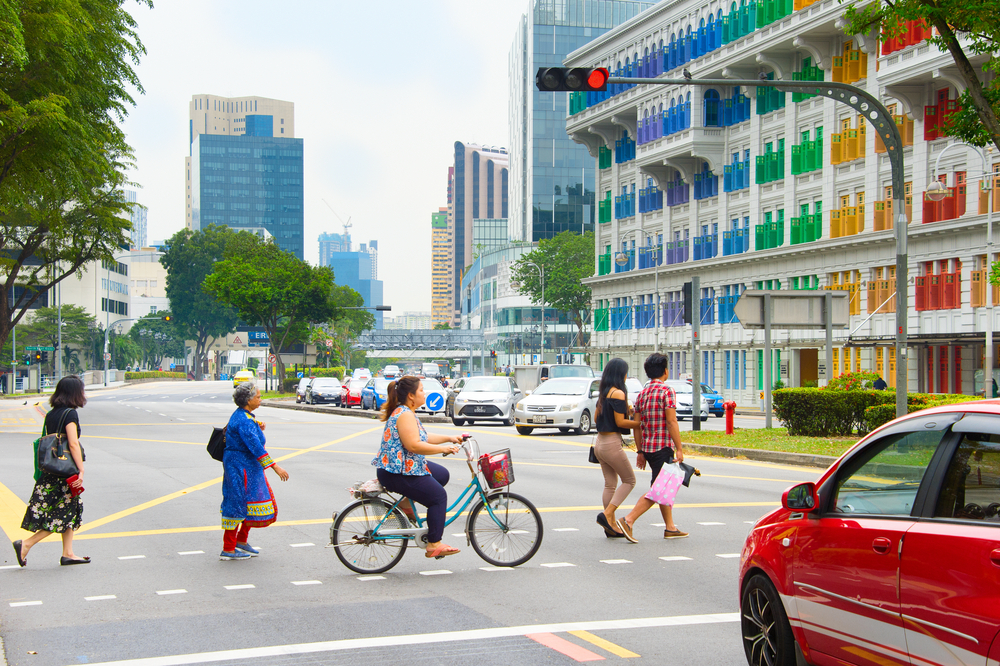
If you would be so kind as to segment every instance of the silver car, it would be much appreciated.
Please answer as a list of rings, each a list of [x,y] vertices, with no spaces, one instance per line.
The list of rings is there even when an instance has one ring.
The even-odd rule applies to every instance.
[[[515,421],[513,406],[523,395],[512,377],[491,377],[469,377],[454,401],[452,421],[457,426],[479,421],[500,422],[506,425],[514,425]]]
[[[684,420],[684,417],[692,418],[693,388],[691,384],[685,381],[673,380],[669,380],[664,383],[673,388],[676,394],[676,416],[678,421]],[[702,395],[700,398],[701,406],[701,411],[700,419],[702,422],[707,421],[709,414],[709,406],[706,398]]]
[[[557,428],[564,433],[573,430],[579,435],[590,433],[600,384],[600,379],[578,378],[552,378],[542,384],[528,396],[516,403],[514,413],[516,427],[519,434],[528,435],[537,427]]]

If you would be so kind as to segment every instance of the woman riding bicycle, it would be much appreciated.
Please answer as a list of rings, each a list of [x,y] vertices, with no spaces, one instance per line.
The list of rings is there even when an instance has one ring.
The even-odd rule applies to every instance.
[[[441,542],[446,519],[447,493],[444,488],[450,477],[448,470],[441,465],[426,461],[424,455],[456,453],[460,450],[461,436],[429,435],[416,417],[415,410],[424,404],[425,394],[421,381],[414,376],[405,376],[388,384],[386,401],[380,419],[386,423],[383,434],[379,454],[371,463],[377,468],[377,477],[384,489],[411,499],[427,508],[428,543],[425,557],[432,558],[456,554],[461,551]]]

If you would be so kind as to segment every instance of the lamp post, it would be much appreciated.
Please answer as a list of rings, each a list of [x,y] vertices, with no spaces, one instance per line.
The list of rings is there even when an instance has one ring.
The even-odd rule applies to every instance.
[[[947,195],[947,188],[937,178],[941,159],[951,148],[960,146],[973,149],[979,156],[982,162],[981,188],[992,190],[982,185],[992,185],[993,175],[989,168],[989,163],[984,150],[963,142],[955,142],[950,144],[937,156],[931,176],[931,180],[926,189],[927,197],[934,201],[942,201]],[[993,350],[993,300],[989,289],[986,289],[986,309],[987,313],[985,335],[984,374],[983,380],[984,398],[992,398],[993,366],[995,362]],[[987,270],[991,266],[993,259],[993,238],[992,233],[993,199],[991,190],[987,197],[986,238],[986,260]],[[992,146],[988,149],[992,153]]]
[[[541,286],[541,322],[540,359],[540,363],[544,365],[545,333],[545,290],[544,267],[532,262],[524,262],[524,265],[531,266],[538,270]]]

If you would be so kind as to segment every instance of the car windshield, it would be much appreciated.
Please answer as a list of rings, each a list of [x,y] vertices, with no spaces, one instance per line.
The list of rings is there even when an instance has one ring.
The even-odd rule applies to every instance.
[[[693,393],[693,389],[692,385],[685,382],[668,382],[666,383],[678,393]]]
[[[424,379],[421,380],[425,393],[438,392],[443,392],[444,388],[438,380],[434,379]]]
[[[462,391],[475,392],[500,392],[504,393],[509,392],[509,384],[507,380],[503,378],[479,377],[469,378]]]
[[[304,388],[310,383],[311,379],[312,378],[302,378],[299,383],[299,388]]]
[[[323,388],[340,387],[340,382],[333,378],[315,378],[312,383],[313,388]]]
[[[701,391],[704,393],[714,394],[717,392],[712,388],[710,387],[706,384],[701,384]]]
[[[626,379],[625,383],[627,391],[629,396],[633,396],[638,395],[638,393],[642,391],[643,387],[642,383],[638,379],[630,377]]]
[[[533,395],[581,395],[585,393],[592,382],[591,379],[560,378],[562,379],[552,379],[542,384],[534,391]]]
[[[374,389],[378,392],[385,392],[389,383],[394,380],[383,378],[376,378],[374,384]]]
[[[594,375],[593,369],[585,365],[557,365],[549,367],[549,378],[584,377],[592,378]]]

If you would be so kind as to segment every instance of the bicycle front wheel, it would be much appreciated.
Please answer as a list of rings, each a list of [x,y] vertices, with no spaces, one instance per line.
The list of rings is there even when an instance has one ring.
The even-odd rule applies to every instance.
[[[532,503],[522,496],[507,492],[502,492],[488,496],[486,504],[481,501],[472,509],[469,521],[469,535],[472,547],[481,558],[496,566],[513,567],[528,561],[539,549],[544,534],[540,514]]]
[[[404,529],[408,523],[398,508],[393,509],[391,504],[381,499],[362,499],[348,506],[337,518],[334,524],[332,536],[336,555],[344,565],[353,571],[364,574],[372,574],[385,572],[395,566],[404,555],[408,540],[402,537],[387,539],[377,537],[376,529]]]

